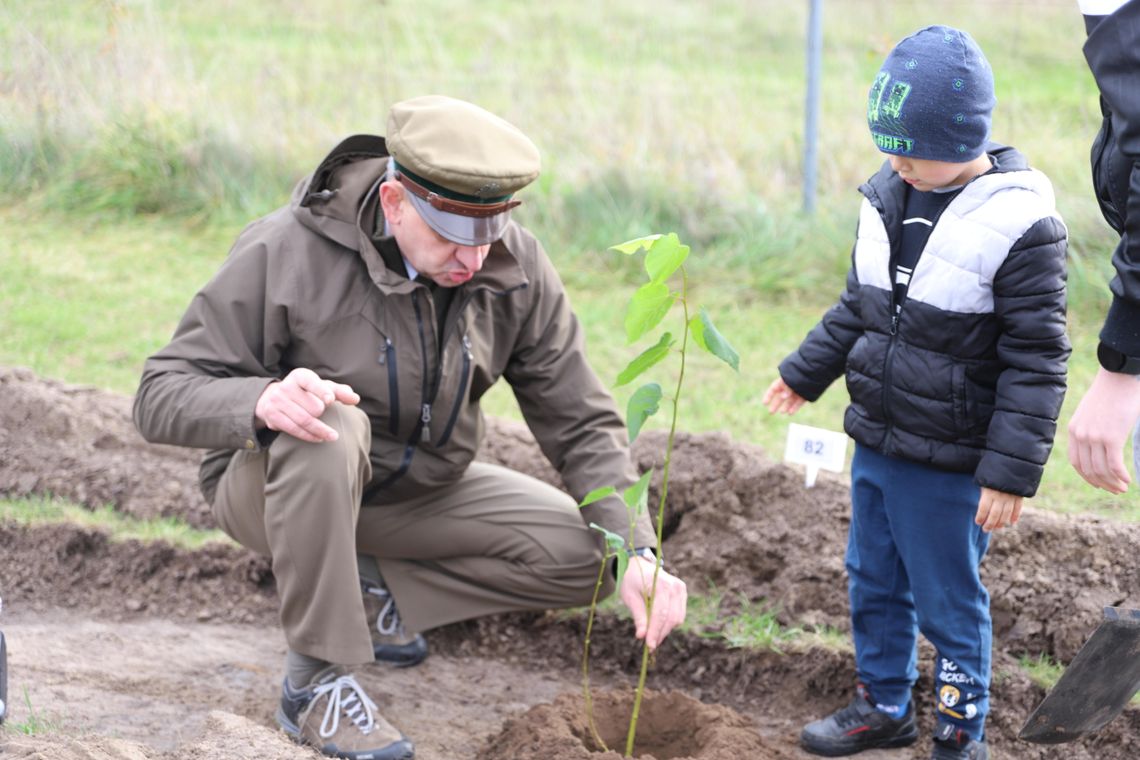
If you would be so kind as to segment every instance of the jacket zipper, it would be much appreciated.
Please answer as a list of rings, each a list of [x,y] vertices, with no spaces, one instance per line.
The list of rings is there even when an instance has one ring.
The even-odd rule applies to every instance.
[[[455,425],[468,387],[470,370],[473,356],[469,336],[465,334],[462,338],[463,354],[462,358],[461,381],[452,410],[450,414],[443,434],[436,444],[437,448],[445,445],[448,441]]]
[[[891,320],[890,336],[884,363],[884,368],[882,398],[883,413],[887,428],[884,439],[890,434],[890,429],[893,425],[893,421],[888,400],[892,370],[892,363],[896,342],[898,315],[894,314]]]
[[[371,494],[381,491],[403,476],[409,469],[416,448],[419,442],[430,442],[430,424],[432,417],[432,406],[442,382],[442,349],[439,353],[430,387],[427,370],[429,366],[426,338],[423,317],[417,292],[412,292],[412,299],[420,340],[422,359],[425,370],[422,391],[423,401],[419,420],[408,441],[399,467],[382,482],[370,490]],[[470,364],[473,358],[468,337],[464,335],[464,369],[462,385],[446,429],[439,445],[448,439],[457,420],[459,409],[467,387]],[[451,312],[460,315],[474,297],[474,292],[468,292],[457,308],[452,307]],[[440,343],[441,347],[446,344],[447,325]],[[513,288],[496,294],[504,295],[518,288]]]
[[[385,336],[385,347],[379,356],[378,363],[385,366],[387,370],[389,394],[389,430],[391,435],[396,435],[399,427],[399,402],[398,377],[395,348],[390,338]]]
[[[428,440],[431,415],[431,399],[429,395],[428,374],[425,370],[422,388],[422,396],[424,400],[421,406],[421,414],[416,426],[407,442],[399,467],[371,491],[375,493],[387,487],[403,476],[409,470],[418,440]],[[422,359],[426,371],[428,365],[427,347],[422,313],[417,292],[412,292],[412,300],[419,334]]]

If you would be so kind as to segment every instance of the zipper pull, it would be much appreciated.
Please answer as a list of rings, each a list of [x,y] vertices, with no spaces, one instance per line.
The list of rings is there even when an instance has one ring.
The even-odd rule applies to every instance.
[[[462,344],[464,348],[464,352],[468,359],[472,358],[473,355],[472,352],[471,342],[468,335],[464,334],[462,338]]]
[[[896,314],[892,315],[890,326],[890,335],[893,336],[897,335],[898,329],[899,320],[899,316],[896,312]]]
[[[431,405],[426,403],[422,405],[421,420],[421,442],[430,442]]]

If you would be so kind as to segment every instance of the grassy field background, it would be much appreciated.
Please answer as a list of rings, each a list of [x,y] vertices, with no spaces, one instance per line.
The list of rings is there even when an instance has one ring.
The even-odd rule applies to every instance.
[[[966,29],[979,41],[994,66],[998,97],[993,136],[1021,148],[1053,181],[1071,236],[1071,389],[1037,506],[1140,519],[1140,496],[1113,497],[1086,486],[1067,463],[1064,426],[1095,371],[1094,342],[1108,299],[1109,256],[1116,239],[1100,217],[1088,179],[1088,146],[1100,120],[1095,88],[1082,56],[1083,29],[1075,1],[841,1],[825,2],[818,210],[810,217],[801,211],[807,0],[567,2],[417,0],[235,1],[0,0],[0,364],[28,366],[46,376],[132,394],[145,356],[163,345],[193,293],[211,276],[243,224],[285,202],[291,188],[343,135],[382,132],[390,103],[419,94],[445,93],[477,102],[519,125],[541,148],[545,168],[517,215],[541,237],[564,276],[587,330],[591,360],[608,379],[644,346],[625,346],[621,310],[636,280],[635,263],[605,249],[628,238],[675,230],[695,251],[690,270],[698,296],[743,357],[736,377],[709,356],[696,360],[680,425],[691,431],[721,430],[781,454],[788,419],[769,417],[758,401],[777,366],[837,296],[843,284],[859,200],[856,187],[881,161],[867,134],[863,113],[868,82],[895,41],[926,23],[945,23]],[[846,395],[841,383],[794,420],[839,430]],[[489,413],[518,416],[508,391],[496,388],[489,400]]]

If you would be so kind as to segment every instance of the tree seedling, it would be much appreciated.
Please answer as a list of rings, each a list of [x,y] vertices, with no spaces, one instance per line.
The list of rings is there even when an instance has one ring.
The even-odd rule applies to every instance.
[[[671,403],[671,417],[663,461],[662,480],[655,521],[657,562],[646,600],[647,614],[652,615],[659,571],[663,563],[662,533],[672,457],[690,341],[739,371],[739,356],[716,327],[707,311],[693,303],[689,295],[689,282],[684,263],[691,250],[673,233],[636,238],[611,248],[629,256],[645,251],[644,266],[648,280],[635,291],[628,303],[624,323],[628,343],[633,344],[658,327],[675,306],[681,306],[683,318],[678,334],[663,332],[654,344],[640,353],[617,375],[616,386],[625,386],[673,355],[678,358],[678,370],[672,396],[666,396],[662,386],[655,382],[645,383],[634,391],[627,405],[626,421],[631,445],[638,436],[648,418],[657,413],[663,401]],[[628,566],[628,547],[633,546],[633,526],[647,507],[649,486],[653,473],[651,469],[621,493],[629,517],[630,533],[628,540],[595,524],[589,526],[603,533],[605,551],[587,621],[582,662],[584,700],[590,729],[594,739],[603,750],[608,750],[595,725],[589,682],[589,661],[590,641],[599,594],[610,559],[616,560],[618,585]],[[648,646],[644,645],[624,754],[631,758],[651,654]],[[582,500],[581,507],[618,492],[614,487],[604,487],[591,492]]]

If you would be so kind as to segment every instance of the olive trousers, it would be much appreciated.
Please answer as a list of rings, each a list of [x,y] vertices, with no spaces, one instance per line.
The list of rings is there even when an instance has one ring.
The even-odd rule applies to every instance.
[[[314,444],[281,434],[264,451],[237,451],[220,481],[212,510],[221,528],[242,545],[270,557],[280,600],[280,619],[290,650],[333,663],[349,666],[372,661],[373,653],[358,575],[357,554],[374,556],[408,630],[415,633],[448,623],[494,613],[587,605],[593,594],[602,558],[600,540],[584,523],[573,499],[554,487],[506,468],[473,462],[459,481],[401,501],[361,505],[362,493],[371,476],[369,418],[357,408],[335,404],[320,419],[338,432],[338,440]],[[611,573],[605,573],[604,595],[613,591]]]

